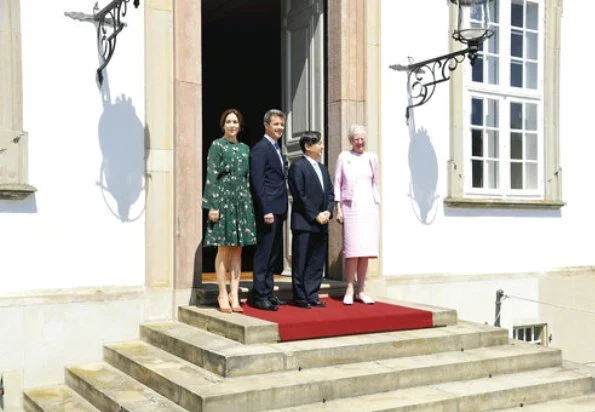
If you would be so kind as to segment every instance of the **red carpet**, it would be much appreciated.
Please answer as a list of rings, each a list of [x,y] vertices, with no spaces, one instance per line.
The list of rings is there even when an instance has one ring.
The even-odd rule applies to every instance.
[[[243,305],[245,315],[272,322],[277,323],[279,328],[280,340],[285,341],[377,332],[425,328],[432,327],[432,312],[395,305],[377,302],[371,306],[356,302],[352,306],[343,305],[342,299],[327,298],[322,300],[327,303],[327,308],[313,308],[308,310],[289,305],[280,306],[278,311],[274,312],[256,309],[247,305]]]

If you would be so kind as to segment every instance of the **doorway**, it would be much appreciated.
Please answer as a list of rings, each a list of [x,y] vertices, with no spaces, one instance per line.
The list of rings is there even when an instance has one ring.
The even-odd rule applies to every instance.
[[[245,128],[239,139],[250,147],[263,137],[263,116],[267,109],[274,108],[282,109],[281,28],[281,2],[277,0],[202,0],[202,121],[203,125],[202,162],[203,167],[202,176],[206,176],[206,163],[208,151],[212,141],[222,136],[219,126],[219,116],[225,110],[232,107],[238,109],[244,116]],[[214,262],[217,248],[206,246],[203,250],[203,272],[214,272]],[[242,261],[242,271],[252,271],[254,246],[243,248]],[[203,227],[206,227],[207,213],[203,209]]]

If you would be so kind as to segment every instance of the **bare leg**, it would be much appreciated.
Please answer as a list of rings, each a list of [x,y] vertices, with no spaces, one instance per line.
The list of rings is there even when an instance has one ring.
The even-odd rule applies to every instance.
[[[364,293],[368,267],[368,263],[369,259],[366,257],[359,257],[357,265],[357,289],[356,298],[361,301],[367,304],[371,304],[375,302]]]
[[[226,280],[226,276],[229,266],[229,247],[223,246],[219,246],[215,261],[215,267],[218,286],[219,292],[218,297],[218,301],[219,307],[222,312],[231,313],[231,308],[229,304],[229,297],[227,291]]]
[[[231,276],[230,287],[230,298],[232,310],[235,312],[244,312],[240,304],[239,293],[239,286],[241,274],[241,260],[242,246],[231,248],[230,271]]]
[[[353,303],[354,287],[353,283],[355,276],[358,264],[358,258],[345,258],[345,271],[347,286],[344,298],[343,303],[349,305]]]

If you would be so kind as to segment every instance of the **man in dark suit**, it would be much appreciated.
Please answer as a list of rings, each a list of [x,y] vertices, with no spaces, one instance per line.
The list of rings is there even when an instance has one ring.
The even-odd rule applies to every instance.
[[[250,162],[251,181],[257,228],[257,243],[254,254],[253,263],[253,286],[251,303],[254,307],[265,310],[278,310],[278,306],[287,303],[272,294],[274,285],[273,274],[275,263],[282,259],[283,247],[283,239],[282,235],[283,223],[286,218],[288,197],[285,175],[285,159],[281,152],[279,143],[285,129],[285,115],[281,110],[271,109],[265,113],[264,120],[265,136],[251,149]]]
[[[304,133],[300,139],[300,146],[305,156],[293,162],[289,169],[288,178],[289,188],[293,198],[291,218],[292,242],[292,283],[294,304],[299,307],[309,309],[313,307],[324,307],[325,303],[320,301],[318,292],[322,282],[323,270],[327,255],[328,223],[332,216],[334,201],[334,191],[327,168],[317,161],[323,156],[324,146],[320,132],[309,131]]]

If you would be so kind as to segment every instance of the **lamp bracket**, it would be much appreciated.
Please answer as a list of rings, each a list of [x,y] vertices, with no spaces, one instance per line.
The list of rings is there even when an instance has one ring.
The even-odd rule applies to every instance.
[[[406,109],[406,118],[408,122],[410,114],[410,109],[425,104],[433,95],[437,84],[450,80],[450,75],[467,56],[472,66],[477,58],[479,42],[470,42],[467,48],[454,52],[419,62],[406,65],[395,64],[389,66],[390,69],[408,72],[408,92],[412,102]]]
[[[116,43],[116,38],[126,25],[121,19],[126,15],[127,9],[127,5],[131,0],[112,0],[100,10],[97,3],[95,3],[92,15],[79,12],[64,12],[66,16],[79,21],[91,21],[97,23],[97,42],[102,61],[97,71],[97,82],[101,85],[103,81],[103,76],[102,71],[107,66],[115,51]],[[139,8],[140,0],[133,0],[133,4],[135,8]]]

